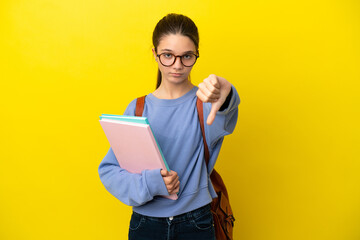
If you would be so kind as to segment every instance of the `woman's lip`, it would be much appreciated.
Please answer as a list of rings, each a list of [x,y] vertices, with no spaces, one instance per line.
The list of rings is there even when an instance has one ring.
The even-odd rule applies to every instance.
[[[171,75],[176,76],[181,76],[183,74],[179,73],[170,73]]]

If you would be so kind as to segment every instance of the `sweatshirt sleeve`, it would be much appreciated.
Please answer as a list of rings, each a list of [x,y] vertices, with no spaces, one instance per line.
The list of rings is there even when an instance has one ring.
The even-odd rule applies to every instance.
[[[101,181],[107,190],[115,197],[125,204],[132,206],[140,206],[151,200],[158,195],[168,195],[168,192],[162,177],[160,173],[160,169],[149,170],[145,170],[138,174],[131,173],[120,167],[112,149],[110,148],[98,167],[98,171]],[[129,105],[124,114],[125,115],[134,115],[136,100],[133,100]]]
[[[207,125],[206,120],[210,112],[211,108],[211,103],[204,103],[204,114],[205,126],[207,142],[211,150],[214,146],[220,139],[226,135],[231,134],[234,130],[237,122],[238,114],[238,106],[240,103],[240,99],[238,94],[234,86],[232,84],[232,89],[230,93],[231,95],[230,100],[228,100],[226,108],[223,108],[217,112],[215,119],[212,125]]]

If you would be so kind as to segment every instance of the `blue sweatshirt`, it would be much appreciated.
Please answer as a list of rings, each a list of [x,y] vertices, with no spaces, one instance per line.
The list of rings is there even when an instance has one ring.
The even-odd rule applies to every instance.
[[[214,166],[222,144],[224,136],[233,132],[237,121],[239,98],[237,91],[232,85],[232,95],[228,107],[218,112],[212,125],[207,125],[206,120],[211,108],[211,103],[203,103],[205,126],[205,134],[210,153],[209,169],[206,165],[204,155],[204,148],[199,120],[196,105],[196,92],[198,88],[194,88],[180,98],[174,99],[158,99],[151,93],[146,96],[143,116],[147,117],[156,138],[162,150],[170,169],[178,173],[180,184],[180,188],[177,201],[162,197],[159,195],[168,195],[167,189],[160,173],[160,169],[145,170],[140,174],[130,173],[120,167],[111,148],[101,162],[98,169],[100,179],[107,190],[114,196],[122,202],[133,207],[134,211],[144,215],[158,217],[166,217],[175,216],[201,207],[211,202],[217,195],[211,183],[209,176]],[[123,114],[135,116],[136,99],[130,103]]]

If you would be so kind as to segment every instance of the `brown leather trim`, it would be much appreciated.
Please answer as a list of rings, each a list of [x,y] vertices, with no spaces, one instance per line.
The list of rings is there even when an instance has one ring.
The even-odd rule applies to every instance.
[[[145,99],[146,95],[138,98],[137,99],[135,112],[135,116],[137,116],[141,117],[143,113],[145,103]]]
[[[205,157],[206,165],[210,164],[209,163],[209,160],[210,156],[208,146],[206,141],[204,125],[203,105],[203,103],[198,97],[197,100],[197,107],[198,115],[200,123],[200,125],[202,133],[205,150]]]

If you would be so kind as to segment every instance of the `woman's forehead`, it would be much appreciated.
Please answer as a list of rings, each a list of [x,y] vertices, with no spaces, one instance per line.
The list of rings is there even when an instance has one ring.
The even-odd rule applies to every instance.
[[[164,51],[181,52],[192,52],[196,51],[195,45],[192,40],[188,37],[180,34],[170,34],[162,37],[157,47],[159,52],[160,51]]]

